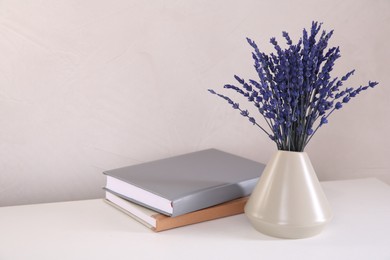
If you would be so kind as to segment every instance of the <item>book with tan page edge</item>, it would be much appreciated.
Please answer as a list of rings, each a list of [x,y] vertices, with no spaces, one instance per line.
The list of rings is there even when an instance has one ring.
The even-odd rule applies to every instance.
[[[245,204],[249,198],[247,197],[240,198],[228,202],[204,209],[175,217],[170,217],[123,199],[107,191],[106,192],[106,202],[130,216],[152,230],[158,232],[184,226],[207,221],[243,213]]]

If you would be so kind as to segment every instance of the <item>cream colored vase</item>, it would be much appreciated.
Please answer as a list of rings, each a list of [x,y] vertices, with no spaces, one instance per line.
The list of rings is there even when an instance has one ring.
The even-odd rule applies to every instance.
[[[271,236],[283,238],[304,238],[313,236],[321,232],[326,224],[332,219],[332,212],[328,202],[307,154],[303,152],[277,151],[266,167],[247,203],[245,207],[245,213],[256,230]]]

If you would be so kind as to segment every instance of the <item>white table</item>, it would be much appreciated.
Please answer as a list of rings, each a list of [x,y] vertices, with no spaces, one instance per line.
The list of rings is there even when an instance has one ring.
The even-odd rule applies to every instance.
[[[43,260],[74,259],[92,260],[105,259],[198,259],[328,259],[390,259],[390,186],[376,179],[370,179],[324,182],[323,186],[334,212],[334,219],[320,235],[311,238],[298,240],[286,240],[269,237],[255,231],[250,225],[244,215],[240,215],[193,225],[159,233],[154,233],[129,217],[108,205],[102,199],[8,207],[0,208],[0,260],[37,259]]]

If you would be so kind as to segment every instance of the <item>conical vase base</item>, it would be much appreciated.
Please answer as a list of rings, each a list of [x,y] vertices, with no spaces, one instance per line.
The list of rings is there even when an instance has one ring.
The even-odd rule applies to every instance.
[[[267,165],[258,183],[252,193],[245,207],[245,213],[254,228],[260,232],[271,236],[283,238],[304,238],[313,236],[319,234],[331,219],[332,213],[330,207],[307,154],[303,152],[298,152],[278,151],[273,157]]]
[[[247,215],[250,220],[253,227],[258,231],[266,235],[274,237],[292,239],[298,239],[311,237],[320,234],[328,222],[312,226],[302,226],[282,225],[273,223],[269,223],[257,218],[252,218]]]

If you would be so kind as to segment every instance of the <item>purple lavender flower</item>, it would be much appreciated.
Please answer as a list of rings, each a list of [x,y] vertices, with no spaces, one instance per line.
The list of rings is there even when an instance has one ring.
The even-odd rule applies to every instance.
[[[244,97],[254,105],[270,130],[263,128],[254,117],[250,116],[248,110],[241,109],[238,103],[226,96],[209,89],[209,92],[220,97],[229,103],[233,108],[237,110],[253,124],[260,128],[270,139],[276,143],[278,149],[292,151],[303,151],[306,146],[321,126],[328,124],[328,118],[335,110],[339,110],[352,99],[365,90],[375,87],[378,83],[370,80],[367,85],[363,86],[341,89],[346,81],[354,74],[355,70],[350,71],[340,78],[331,76],[335,62],[341,57],[339,47],[328,47],[328,43],[334,31],[327,32],[321,29],[322,23],[312,22],[310,30],[303,29],[302,35],[297,44],[293,44],[288,32],[283,32],[282,36],[286,40],[287,48],[283,49],[274,37],[269,40],[277,53],[266,54],[260,51],[256,42],[247,37],[247,41],[253,50],[252,55],[254,66],[258,79],[252,79],[246,80],[236,75],[234,77],[239,86],[229,84],[225,85],[225,89],[232,90]]]

